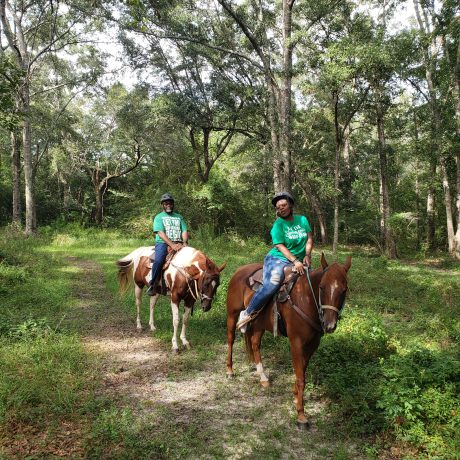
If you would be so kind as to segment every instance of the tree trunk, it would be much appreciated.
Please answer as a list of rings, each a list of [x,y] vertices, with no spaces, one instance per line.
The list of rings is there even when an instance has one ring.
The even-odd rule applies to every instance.
[[[342,152],[343,156],[343,165],[344,167],[342,183],[343,183],[342,187],[344,195],[346,202],[350,202],[352,194],[352,182],[350,160],[350,152],[351,148],[350,143],[350,126],[349,124],[344,128],[343,143],[343,148]]]
[[[308,178],[304,179],[299,174],[294,171],[294,176],[297,182],[304,193],[305,197],[311,203],[313,210],[317,217],[320,228],[321,237],[321,241],[324,245],[328,243],[328,239],[327,228],[325,219],[321,204],[318,198],[311,188]]]
[[[261,44],[241,17],[235,11],[229,2],[225,0],[218,0],[219,3],[234,20],[240,29],[245,34],[262,63],[265,81],[268,94],[268,117],[270,126],[272,150],[273,182],[275,193],[284,190],[291,191],[291,131],[292,65],[293,43],[291,39],[292,31],[292,13],[295,0],[282,0],[283,12],[283,22],[282,26],[283,32],[282,44],[283,52],[283,62],[281,86],[281,91],[278,87],[272,70],[269,53],[265,52]]]
[[[291,108],[292,104],[291,100],[292,96],[292,63],[293,45],[291,40],[292,30],[292,16],[293,0],[283,0],[283,76],[281,84],[279,111],[279,125],[280,131],[279,160],[275,163],[274,176],[275,193],[282,190],[291,191]]]
[[[430,160],[430,165],[429,180],[427,196],[427,224],[426,245],[429,250],[433,249],[435,244],[435,190],[434,183],[436,175],[436,159],[432,158]]]
[[[421,230],[422,228],[420,224],[421,219],[420,200],[420,192],[419,161],[419,137],[418,122],[415,110],[414,112],[414,127],[415,145],[415,149],[414,156],[416,157],[415,172],[415,192],[416,196],[415,200],[416,218],[416,250],[420,250],[421,240]]]
[[[95,192],[96,205],[94,217],[96,224],[101,225],[103,221],[103,190],[101,186],[100,188],[100,184],[98,184],[94,186]]]
[[[457,144],[457,149],[455,157],[456,161],[456,219],[457,223],[455,237],[455,257],[460,260],[460,148]],[[460,41],[457,48],[456,62],[454,76],[454,84],[456,124],[457,138],[460,139]]]
[[[340,190],[339,186],[340,176],[340,159],[342,147],[343,146],[342,141],[341,129],[339,124],[338,113],[338,106],[339,98],[338,91],[334,91],[333,94],[334,114],[335,136],[335,155],[334,178],[334,221],[333,225],[334,229],[333,234],[333,244],[332,251],[335,258],[337,255],[339,226],[339,202]]]
[[[456,159],[456,185],[457,189],[456,196],[457,221],[457,224],[455,238],[455,257],[460,260],[460,152],[457,150]],[[460,122],[460,116],[459,118],[459,124]],[[460,138],[460,132],[459,135]]]
[[[444,195],[444,201],[446,212],[446,222],[447,230],[448,246],[448,250],[450,254],[455,254],[455,237],[453,219],[453,215],[452,200],[447,170],[444,157],[440,157],[440,167],[442,175],[442,180]]]
[[[380,184],[381,221],[384,247],[387,257],[393,259],[397,257],[395,243],[389,223],[391,212],[389,200],[388,184],[387,161],[386,143],[384,129],[384,114],[381,104],[378,100],[376,106],[377,118],[378,140]]]
[[[12,223],[19,227],[21,226],[21,215],[22,211],[21,206],[21,171],[20,160],[21,162],[20,153],[20,142],[17,131],[12,131],[11,134],[12,160],[12,184],[13,188],[12,190],[13,194],[12,199]]]
[[[25,193],[26,212],[25,221],[25,231],[26,235],[30,235],[36,233],[35,203],[32,154],[31,141],[30,105],[29,92],[29,86],[28,82],[24,82],[22,90],[22,114],[24,119],[23,122],[23,151],[24,171]]]

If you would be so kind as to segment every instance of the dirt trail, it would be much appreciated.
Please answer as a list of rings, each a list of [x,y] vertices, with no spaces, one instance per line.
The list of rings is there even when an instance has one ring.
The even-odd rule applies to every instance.
[[[274,386],[267,390],[261,388],[255,375],[248,372],[241,347],[236,347],[235,362],[238,361],[239,375],[230,381],[225,378],[225,351],[224,336],[215,360],[194,364],[191,370],[189,364],[194,351],[185,351],[178,356],[173,356],[168,343],[155,338],[147,329],[140,333],[135,330],[134,305],[132,318],[120,307],[119,301],[106,290],[102,268],[94,262],[71,257],[67,261],[80,271],[74,290],[78,302],[67,321],[74,322],[87,349],[101,357],[103,377],[102,392],[112,400],[120,409],[127,408],[139,419],[145,420],[153,436],[177,437],[178,450],[169,451],[166,458],[223,458],[236,459],[253,457],[319,459],[335,458],[338,450],[345,450],[349,456],[339,458],[362,458],[356,450],[356,446],[327,441],[316,425],[306,434],[299,432],[294,425],[294,408],[288,392],[292,382],[292,375],[277,375]],[[324,418],[325,403],[318,396],[314,402],[310,397],[307,410],[311,416]],[[148,308],[148,300],[144,299],[144,308]]]

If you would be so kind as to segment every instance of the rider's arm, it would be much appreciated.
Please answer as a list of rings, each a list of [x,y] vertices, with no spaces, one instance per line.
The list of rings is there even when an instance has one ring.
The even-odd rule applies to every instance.
[[[313,244],[312,232],[308,232],[307,235],[308,237],[306,245],[306,254],[304,258],[304,264],[310,267],[311,265],[311,256],[312,252]]]
[[[188,244],[188,240],[189,236],[188,235],[188,231],[183,231],[182,234],[182,240],[184,245],[187,245]]]
[[[298,260],[289,250],[284,244],[280,243],[279,244],[275,244],[275,246],[283,255],[285,257],[291,262],[293,263],[296,270],[302,275],[304,274],[304,270],[302,261]]]

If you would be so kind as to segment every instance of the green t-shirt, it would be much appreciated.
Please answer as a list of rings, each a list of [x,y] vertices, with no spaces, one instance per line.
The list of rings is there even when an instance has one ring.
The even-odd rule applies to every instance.
[[[178,241],[182,241],[182,232],[187,231],[187,227],[185,222],[183,218],[180,214],[175,212],[171,213],[161,212],[154,217],[153,224],[153,231],[155,232],[161,231],[165,233],[170,240],[174,242]],[[156,232],[155,240],[156,243],[160,243],[164,242]]]
[[[290,221],[280,218],[275,221],[272,227],[271,232],[272,241],[273,245],[280,244],[284,244],[295,257],[302,261],[306,253],[305,249],[308,238],[307,233],[311,232],[311,227],[306,217],[302,215],[293,215],[293,221]],[[269,255],[286,260],[288,259],[275,247],[269,251]]]

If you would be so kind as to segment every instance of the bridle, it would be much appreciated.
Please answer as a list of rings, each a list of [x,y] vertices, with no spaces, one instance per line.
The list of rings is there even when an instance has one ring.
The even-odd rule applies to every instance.
[[[307,277],[308,283],[310,287],[313,298],[316,306],[321,327],[323,333],[325,332],[324,321],[324,310],[332,310],[336,312],[338,316],[337,320],[340,320],[340,315],[344,307],[345,301],[345,297],[344,297],[340,307],[336,308],[335,306],[326,304],[322,304],[321,299],[321,292],[322,290],[320,285],[319,288],[318,302],[314,292],[309,274],[308,267],[305,271]],[[323,271],[323,275],[329,268],[330,267],[326,267]]]
[[[171,265],[179,271],[183,275],[185,279],[190,293],[195,301],[200,300],[200,302],[207,300],[212,301],[213,297],[208,296],[207,294],[203,293],[202,288],[203,284],[203,280],[208,270],[206,270],[200,274],[199,280],[193,278],[181,267],[171,262]],[[201,289],[199,289],[199,284],[201,284]],[[201,283],[198,282],[201,281]]]

